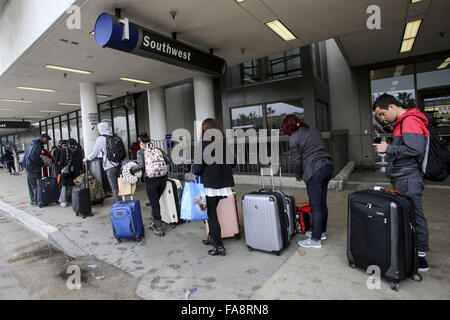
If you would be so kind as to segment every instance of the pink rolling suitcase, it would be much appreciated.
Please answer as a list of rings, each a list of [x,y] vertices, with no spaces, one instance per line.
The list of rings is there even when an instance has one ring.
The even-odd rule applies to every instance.
[[[238,215],[236,201],[236,196],[233,191],[233,194],[227,198],[220,201],[217,208],[217,212],[219,223],[221,227],[221,233],[223,239],[229,238],[233,238],[240,239],[239,223],[238,219]],[[209,233],[209,226],[206,220],[206,228],[207,236]]]

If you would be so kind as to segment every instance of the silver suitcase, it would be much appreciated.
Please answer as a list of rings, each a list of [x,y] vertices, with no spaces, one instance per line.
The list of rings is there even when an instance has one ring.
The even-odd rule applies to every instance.
[[[286,210],[285,204],[286,200],[284,195],[278,191],[273,191],[266,189],[262,189],[262,191],[246,194],[243,198],[244,227],[245,232],[246,244],[250,251],[257,250],[276,253],[278,256],[282,250],[288,246],[290,238],[289,225],[289,221]],[[271,179],[273,187],[273,172],[271,169]],[[263,181],[263,168],[261,168],[261,177]]]

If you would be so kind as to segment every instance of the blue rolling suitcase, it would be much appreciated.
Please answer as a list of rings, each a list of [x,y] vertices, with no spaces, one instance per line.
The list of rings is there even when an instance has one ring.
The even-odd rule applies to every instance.
[[[134,239],[139,242],[141,241],[145,234],[145,231],[141,214],[140,201],[131,199],[133,200],[129,201],[115,202],[111,210],[111,219],[114,237],[118,240],[119,244],[122,239]]]
[[[50,171],[48,171],[48,177],[44,177],[37,181],[37,205],[41,208],[50,204],[57,204],[59,200],[60,194],[60,189],[56,177],[50,177]],[[42,168],[42,176],[44,176]]]

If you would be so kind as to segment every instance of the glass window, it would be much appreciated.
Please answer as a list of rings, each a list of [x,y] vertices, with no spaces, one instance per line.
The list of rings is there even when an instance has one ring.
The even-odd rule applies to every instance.
[[[137,132],[136,123],[135,110],[134,108],[130,108],[129,110],[128,108],[128,117],[129,127],[130,141],[130,145],[134,142],[138,141],[137,140]]]
[[[53,130],[52,120],[50,119],[51,120],[47,120],[47,133],[51,138],[52,140],[48,142],[48,144],[50,147],[55,144],[54,139],[55,141],[54,137]]]
[[[262,105],[253,106],[236,108],[231,110],[232,128],[234,129],[243,128],[241,129],[253,128],[257,130],[264,128],[263,121]]]
[[[55,140],[55,145],[57,145],[61,139],[61,135],[60,126],[59,118],[55,118],[54,121]]]
[[[299,118],[304,119],[304,110],[303,106],[302,101],[298,100],[297,101],[287,102],[279,102],[275,103],[267,104],[266,108],[267,114],[267,129],[277,129],[281,130],[283,121],[286,116],[290,114],[296,114]]]
[[[292,50],[281,53],[274,54],[268,57],[268,79],[272,80],[286,77],[290,76],[301,75],[300,49],[298,48]]]
[[[417,80],[417,89],[448,86],[450,85],[450,63],[445,63],[446,57],[441,59],[435,60],[417,64],[416,66]]]
[[[118,107],[113,109],[114,123],[114,133],[121,137],[124,143],[126,149],[127,151],[129,146],[128,141],[127,120],[126,115],[126,111],[124,107]]]
[[[262,81],[261,80],[261,71],[260,60],[252,60],[250,61],[244,62],[241,66],[241,77],[242,85],[252,84],[253,83]]]
[[[84,149],[83,131],[83,127],[81,113],[80,111],[79,114],[80,115],[78,119],[79,125],[79,130],[80,140],[79,142]]]
[[[76,118],[70,120],[70,137],[73,139],[77,140],[78,143],[78,133],[77,122]]]
[[[112,123],[111,122],[111,102],[107,102],[107,103],[100,104],[100,122],[105,121]]]
[[[68,117],[64,116],[62,118],[61,116],[61,121],[62,135],[62,139],[64,140],[68,140],[69,138],[69,128],[67,118]]]

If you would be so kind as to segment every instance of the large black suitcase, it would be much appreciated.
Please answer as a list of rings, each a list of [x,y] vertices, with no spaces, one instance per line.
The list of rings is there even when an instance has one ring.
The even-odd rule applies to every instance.
[[[43,177],[43,169],[41,169],[43,178],[37,181],[37,205],[41,208],[50,204],[57,204],[59,200],[60,193],[60,189],[56,177],[50,177],[50,172],[48,169],[48,177]]]
[[[367,190],[356,192],[350,195],[348,201],[348,230],[347,253],[348,260],[351,267],[361,267],[366,269],[370,266],[376,266],[380,268],[381,275],[391,280],[391,289],[399,291],[399,281],[411,277],[416,281],[421,281],[422,277],[418,271],[418,258],[416,244],[414,202],[410,197],[394,192],[387,192],[383,190]]]
[[[92,216],[91,199],[90,194],[90,190],[88,184],[87,167],[85,171],[84,187],[83,185],[79,187],[74,187],[72,191],[72,208],[76,215],[77,216],[81,215],[84,219],[88,216]]]

